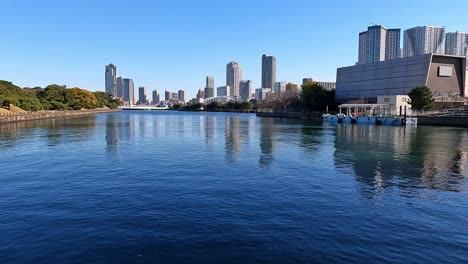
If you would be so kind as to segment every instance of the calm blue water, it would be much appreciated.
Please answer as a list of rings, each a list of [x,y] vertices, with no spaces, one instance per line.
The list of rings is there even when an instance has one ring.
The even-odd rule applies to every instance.
[[[468,130],[456,128],[419,127],[413,128],[344,125],[322,125],[299,120],[263,119],[246,114],[156,112],[122,112],[69,119],[0,125],[0,263],[331,263],[468,263]]]

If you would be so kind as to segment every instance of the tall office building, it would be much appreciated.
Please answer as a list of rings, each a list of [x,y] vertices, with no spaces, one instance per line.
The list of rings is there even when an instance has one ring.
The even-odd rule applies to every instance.
[[[160,100],[160,96],[158,90],[153,90],[152,95],[152,104],[155,105],[159,104]]]
[[[146,104],[147,102],[147,91],[146,87],[139,87],[139,102],[142,104]]]
[[[278,95],[279,95],[286,92],[286,87],[287,83],[285,82],[275,82],[274,87],[274,93]]]
[[[242,101],[248,101],[251,99],[252,93],[252,81],[250,80],[242,80],[240,83],[240,97]]]
[[[468,33],[458,32],[459,31],[455,32],[446,33],[445,38],[445,54],[451,55],[462,56],[468,56]]]
[[[359,34],[359,40],[358,59],[358,64],[365,64],[367,59],[367,51],[366,53],[367,47],[367,31],[365,31],[360,33]],[[305,84],[304,81],[306,78],[303,79],[303,84]],[[312,79],[311,77],[310,79]]]
[[[179,101],[184,102],[185,102],[185,94],[184,90],[179,90],[178,93],[178,97]]]
[[[119,98],[123,98],[124,90],[124,86],[123,79],[122,77],[118,77],[116,83],[117,93],[117,97]]]
[[[386,29],[381,26],[374,26],[368,27],[367,35],[366,52],[366,63],[371,63],[385,60],[385,54],[386,48],[385,50],[386,38]]]
[[[123,100],[124,102],[128,102],[131,105],[135,104],[134,98],[134,84],[133,79],[124,78],[123,81],[124,89],[123,96]]]
[[[176,92],[171,92],[171,99],[175,100],[179,100],[179,94]]]
[[[170,92],[167,90],[165,90],[165,100],[166,102],[170,100],[171,98],[171,92]]]
[[[268,56],[264,54],[262,56],[262,88],[267,88],[272,89],[274,88],[274,84],[276,81],[276,57],[272,56]]]
[[[436,26],[419,26],[404,31],[403,42],[403,57],[408,57],[426,54],[432,53],[443,54],[445,53],[445,28]]]
[[[214,88],[209,87],[205,87],[204,90],[204,99],[210,98],[215,96],[214,93]]]
[[[105,67],[105,91],[115,97],[117,96],[117,86],[116,88],[117,82],[117,78],[116,67],[114,64],[110,64]]]
[[[242,79],[242,69],[239,64],[239,63],[235,62],[231,62],[227,64],[226,69],[226,86],[230,87],[229,96],[239,97],[239,88],[240,82]]]
[[[213,88],[213,89],[215,88],[215,84],[214,81],[215,81],[213,76],[207,76],[206,79],[206,85],[205,87]]]
[[[199,89],[196,96],[197,99],[203,99],[205,98],[205,94],[203,90],[201,89]]]
[[[214,77],[212,76],[207,76],[206,79],[206,85],[204,91],[204,99],[208,98],[213,97],[215,96],[214,89],[215,89],[214,85]]]
[[[231,88],[228,86],[222,86],[217,88],[217,96],[229,96],[229,95]]]
[[[396,59],[401,57],[401,48],[400,44],[401,34],[401,29],[388,29],[386,32],[385,56],[385,60],[391,60]]]
[[[401,29],[387,29],[379,25],[369,26],[367,31],[361,32],[359,35],[358,64],[370,63],[387,60],[392,60],[400,57],[400,39]]]

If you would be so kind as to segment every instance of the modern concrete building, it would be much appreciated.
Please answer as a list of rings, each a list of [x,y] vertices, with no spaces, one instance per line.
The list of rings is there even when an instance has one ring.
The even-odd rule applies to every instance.
[[[147,98],[147,88],[145,87],[139,87],[139,100],[140,104],[144,104],[148,103]]]
[[[123,81],[124,90],[123,95],[123,99],[124,103],[128,103],[129,105],[133,105],[135,104],[134,89],[134,84],[133,79],[124,78]]]
[[[400,39],[401,29],[387,29],[379,25],[369,26],[367,31],[359,33],[359,37],[358,64],[371,63],[379,61],[390,60],[395,59],[399,57],[400,49]]]
[[[121,77],[117,77],[116,86],[116,96],[119,98],[123,98],[124,89],[123,78]]]
[[[248,101],[251,99],[252,89],[252,81],[250,80],[242,80],[240,83],[240,99],[243,101]]]
[[[329,90],[337,89],[336,88],[336,82],[327,82],[317,81],[317,84],[321,85],[324,89]]]
[[[396,59],[401,57],[401,48],[400,44],[401,34],[401,30],[399,29],[387,29],[386,35],[385,54],[385,60],[391,60]]]
[[[464,56],[468,56],[468,33],[458,32],[459,31],[455,32],[446,33],[445,38],[445,54],[449,55]]]
[[[286,88],[287,82],[275,82],[274,87],[274,89],[273,90],[276,95],[281,95],[281,94],[286,92]]]
[[[466,96],[466,89],[467,57],[453,56],[437,54],[427,54],[423,55],[415,56],[388,61],[365,64],[360,64],[348,67],[338,68],[337,72],[336,95],[337,102],[347,102],[355,100],[360,100],[370,103],[376,102],[378,96],[387,95],[406,95],[415,87],[424,85],[429,87],[433,92],[434,96],[439,97],[458,96]]]
[[[204,99],[205,97],[204,90],[200,89],[199,88],[196,96],[197,99]]]
[[[215,85],[214,81],[215,81],[213,76],[207,76],[206,79],[206,85],[204,91],[204,99],[214,97],[215,95],[214,91],[215,89],[214,85]]]
[[[229,96],[239,97],[240,93],[239,92],[239,88],[240,82],[242,79],[242,69],[239,64],[239,63],[235,62],[231,62],[227,64],[226,69],[226,86],[230,87]]]
[[[404,31],[403,42],[403,57],[408,57],[432,53],[441,54],[445,54],[445,28],[437,26],[418,26]]]
[[[378,96],[377,99],[377,104],[387,105],[390,106],[389,112],[386,114],[397,115],[404,114],[405,112],[404,111],[406,107],[406,114],[408,115],[412,115],[411,106],[409,103],[410,99],[408,95],[390,95],[388,96]],[[401,108],[401,114],[400,111],[400,106]]]
[[[179,100],[179,96],[178,92],[171,92],[171,99],[175,100]]]
[[[231,96],[230,92],[231,90],[232,89],[228,86],[222,86],[217,88],[217,94],[218,98],[220,96]]]
[[[114,64],[110,64],[105,67],[105,91],[115,97],[117,97],[117,76],[116,67]]]
[[[205,99],[208,98],[214,97],[215,96],[214,89],[214,88],[209,87],[205,87],[204,92]]]
[[[181,102],[185,102],[185,94],[184,90],[179,90],[178,93],[178,98]]]
[[[152,95],[152,104],[155,105],[159,104],[160,100],[160,96],[158,90],[153,90]]]
[[[215,80],[213,76],[207,76],[206,79],[206,85],[205,87],[213,88],[214,90],[215,86]]]
[[[257,88],[259,89],[255,89],[255,98],[258,100],[267,100],[268,96],[268,93],[270,93],[273,91],[269,88]]]
[[[262,56],[262,88],[268,88],[272,90],[274,88],[274,84],[276,81],[276,57],[272,56],[268,56],[264,54]]]
[[[165,90],[165,101],[168,102],[171,98],[171,92],[170,92],[167,90]]]

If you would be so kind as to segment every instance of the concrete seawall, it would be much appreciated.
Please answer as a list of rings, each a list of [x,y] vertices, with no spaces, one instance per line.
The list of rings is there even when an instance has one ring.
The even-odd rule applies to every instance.
[[[468,117],[453,116],[435,117],[421,116],[417,116],[418,120],[418,125],[422,125],[443,126],[451,126],[464,127],[468,127]]]
[[[60,111],[56,110],[48,111],[24,112],[18,113],[4,113],[0,114],[0,124],[21,122],[37,120],[45,119],[62,118],[81,116],[101,113],[114,112],[122,111],[118,109],[107,109],[105,110],[80,110]]]

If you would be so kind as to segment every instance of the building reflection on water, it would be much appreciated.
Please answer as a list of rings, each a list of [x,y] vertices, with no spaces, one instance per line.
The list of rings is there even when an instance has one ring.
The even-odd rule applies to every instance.
[[[432,189],[448,191],[463,191],[463,180],[467,175],[467,148],[468,133],[461,129],[450,128],[416,127],[392,127],[345,125],[337,125],[336,130],[334,161],[336,169],[340,172],[354,174],[359,183],[365,183],[360,187],[362,194],[371,198],[390,187],[399,187],[400,191],[405,192],[406,186],[419,186],[426,189]]]
[[[271,118],[263,118],[259,120],[260,124],[260,138],[259,142],[260,152],[259,162],[260,166],[270,166],[274,158],[274,143],[273,139],[274,135],[274,125],[275,119]]]
[[[115,155],[119,152],[119,148],[125,148],[125,145],[128,144],[134,139],[136,131],[135,120],[135,115],[116,115],[108,114],[105,118],[105,131],[106,153],[111,155]],[[139,119],[139,125],[140,135],[144,135],[145,131],[144,120]]]

